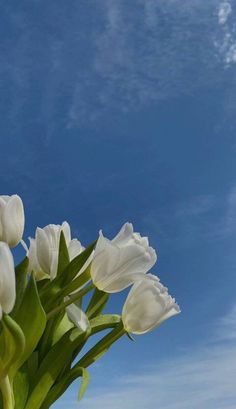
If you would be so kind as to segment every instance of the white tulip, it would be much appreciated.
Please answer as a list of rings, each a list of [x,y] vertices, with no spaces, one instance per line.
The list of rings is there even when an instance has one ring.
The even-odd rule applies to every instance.
[[[21,198],[17,195],[8,196],[3,194],[0,198],[0,240],[6,242],[11,247],[15,247],[19,243],[22,238],[23,233],[25,221],[23,204]]]
[[[141,278],[155,263],[157,258],[155,250],[149,246],[148,237],[143,237],[138,233],[134,233],[132,223],[125,223],[114,239],[110,240],[104,237],[101,231],[99,237],[95,250],[91,268],[91,276],[94,283],[97,288],[108,293],[119,292]]]
[[[16,295],[15,282],[15,277],[14,262],[13,257],[8,245],[4,242],[0,242],[0,320],[2,317],[3,312],[7,314],[11,312],[14,306],[15,302]]]
[[[72,304],[67,307],[66,308],[67,315],[68,317],[74,324],[76,326],[82,331],[80,332],[85,332],[89,327],[89,321],[87,316],[84,312],[84,311],[74,304]]]
[[[180,308],[173,298],[168,293],[168,289],[162,285],[157,277],[149,273],[144,279],[134,284],[129,294],[123,307],[122,316],[124,327],[126,331],[135,334],[142,334],[148,332],[154,328],[159,326],[162,322],[174,315],[180,313]]]
[[[33,272],[36,279],[37,280],[48,278],[48,274],[44,273],[38,261],[37,255],[36,240],[32,238],[29,238],[30,244],[29,250],[23,241],[22,242],[27,252],[27,256],[29,259],[29,263],[28,270],[31,274]]]
[[[71,240],[71,233],[69,224],[67,222],[63,222],[62,225],[58,225],[50,224],[43,228],[37,228],[36,235],[35,239],[30,238],[30,247],[26,255],[29,257],[29,271],[34,273],[37,279],[41,279],[50,276],[51,280],[55,278],[57,273],[59,250],[60,237],[61,231],[63,231],[68,249],[69,257],[71,261],[74,258],[84,250],[84,249],[80,242],[76,239]]]

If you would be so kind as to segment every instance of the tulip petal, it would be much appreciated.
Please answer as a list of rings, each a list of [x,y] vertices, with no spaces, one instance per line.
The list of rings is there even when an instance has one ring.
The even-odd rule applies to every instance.
[[[64,221],[61,226],[61,228],[63,231],[65,239],[67,246],[68,246],[71,240],[71,233],[70,224],[69,226],[68,222]]]
[[[81,244],[79,240],[75,239],[74,239],[69,242],[68,249],[70,260],[72,260],[84,250],[84,248]]]
[[[6,205],[2,215],[2,228],[4,237],[4,241],[8,243],[10,247],[15,247],[19,243],[21,239],[23,234],[25,221],[23,204],[21,198],[17,195],[12,195],[6,203]]]
[[[89,321],[87,316],[79,307],[74,304],[72,304],[65,308],[69,319],[83,332],[85,332],[89,327]]]
[[[122,290],[141,278],[156,262],[156,255],[155,250],[150,247],[146,250],[144,247],[137,245],[130,245],[121,249],[113,244],[114,243],[107,240],[103,252],[100,252],[92,263],[91,275],[95,285],[100,289],[109,292],[117,292]]]
[[[12,254],[7,244],[0,241],[0,301],[1,309],[6,313],[10,313],[14,306],[15,302],[16,295],[15,282],[15,277],[14,262]]]
[[[117,292],[124,289],[136,281],[141,279],[143,275],[147,273],[155,263],[157,259],[155,250],[151,247],[149,245],[147,237],[143,237],[138,233],[134,233],[132,223],[125,223],[118,234],[113,240],[109,240],[103,236],[102,232],[100,230],[99,238],[95,250],[94,256],[91,267],[91,276],[94,283],[99,289],[108,292]]]
[[[36,233],[35,242],[31,240],[31,244],[29,254],[30,259],[30,266],[33,266],[33,270],[35,275],[37,279],[45,278],[45,274],[49,275],[51,280],[52,280],[56,277],[58,269],[58,265],[59,249],[61,232],[63,231],[68,250],[70,261],[80,254],[84,249],[80,242],[76,239],[71,240],[71,236],[70,227],[67,222],[63,222],[62,225],[50,224],[42,228],[37,228]],[[33,248],[36,247],[36,250]]]
[[[51,255],[49,241],[48,236],[44,230],[40,228],[37,228],[36,233],[36,242],[37,258],[40,266],[45,273],[50,274],[51,262]]]
[[[132,237],[133,233],[133,225],[130,223],[125,223],[122,227],[118,234],[113,238],[112,242],[117,245],[120,246],[122,245],[123,246],[127,244]]]
[[[146,275],[142,280],[134,284],[129,294],[123,307],[122,317],[125,328],[127,331],[135,334],[142,334],[150,331],[154,328],[159,326],[162,322],[174,315],[178,314],[180,310],[179,306],[175,302],[175,301],[168,293],[166,288],[159,281],[159,279],[152,275]]]
[[[23,244],[23,241],[21,241],[27,252],[27,256],[29,259],[29,264],[28,271],[31,273],[33,273],[36,279],[37,280],[41,280],[47,278],[48,278],[48,274],[45,274],[42,269],[38,261],[37,255],[36,240],[30,237],[29,239],[30,243],[29,249],[27,249],[27,247],[25,243]]]
[[[137,281],[140,281],[145,275],[142,273],[136,273],[135,275],[133,274],[127,274],[122,277],[117,277],[117,279],[115,279],[107,283],[107,285],[103,286],[103,291],[107,292],[108,293],[114,293],[119,292],[123,290],[131,285]]]
[[[50,279],[52,280],[56,277],[57,273],[58,265],[58,248],[57,250],[51,249],[51,257],[50,274]]]
[[[120,257],[120,249],[111,242],[102,236],[99,236],[98,242],[99,252],[96,247],[94,257],[91,267],[91,276],[95,284],[98,288],[102,290],[106,286],[107,280],[110,280],[111,274],[114,269],[114,265],[117,265]]]

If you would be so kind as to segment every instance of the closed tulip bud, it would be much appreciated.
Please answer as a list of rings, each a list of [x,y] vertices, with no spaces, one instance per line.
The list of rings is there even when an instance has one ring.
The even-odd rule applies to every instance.
[[[72,304],[67,307],[66,308],[67,315],[70,320],[71,321],[72,321],[75,326],[83,332],[87,331],[87,330],[89,327],[89,321],[87,316],[84,312],[84,311],[74,304]]]
[[[63,222],[62,225],[58,225],[50,224],[43,228],[37,228],[36,233],[35,239],[30,238],[30,247],[26,255],[29,257],[29,271],[34,273],[37,279],[41,279],[50,276],[51,280],[56,277],[58,265],[59,247],[61,231],[63,231],[68,250],[70,261],[83,251],[83,247],[80,242],[76,239],[71,240],[71,233],[69,224],[67,222]]]
[[[4,242],[0,242],[0,284],[1,282],[0,289],[0,320],[2,317],[3,312],[7,314],[11,312],[14,306],[15,302],[16,295],[15,282],[15,277],[14,262],[13,257],[8,245]]]
[[[133,227],[131,223],[126,223],[114,239],[110,240],[104,237],[101,232],[95,249],[94,256],[91,266],[91,276],[94,283],[97,288],[108,293],[119,292],[141,278],[155,263],[157,258],[155,250],[149,246],[148,238],[134,232]]]
[[[5,242],[11,247],[15,247],[19,243],[22,238],[24,227],[25,221],[23,204],[21,198],[17,195],[8,196],[3,194],[0,198],[0,240]]]
[[[161,324],[165,320],[181,312],[180,309],[173,298],[168,293],[168,289],[162,285],[157,277],[149,273],[144,279],[134,284],[129,294],[123,307],[122,316],[124,327],[126,331],[135,334],[142,334],[150,331]]]

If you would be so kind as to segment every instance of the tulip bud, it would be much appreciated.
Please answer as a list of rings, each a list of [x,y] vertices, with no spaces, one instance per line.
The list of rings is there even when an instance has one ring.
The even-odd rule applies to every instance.
[[[19,243],[22,238],[24,227],[25,220],[24,215],[24,211],[23,204],[21,198],[17,195],[8,196],[3,194],[0,198],[0,240],[6,242],[11,247],[15,247]]]
[[[86,332],[89,327],[89,321],[87,315],[83,312],[84,311],[74,304],[72,304],[67,307],[66,308],[67,315],[69,319],[73,322],[75,326],[79,328],[81,331],[82,332]]]
[[[16,295],[15,282],[15,277],[14,262],[12,254],[7,244],[3,242],[0,242],[0,284],[1,282],[0,289],[0,320],[3,312],[7,314],[11,312],[14,306],[15,302]]]
[[[123,307],[122,316],[124,327],[126,331],[135,334],[142,334],[150,331],[154,328],[159,326],[162,322],[174,315],[180,313],[180,308],[173,298],[168,293],[168,289],[162,285],[157,277],[149,273],[143,280],[135,283],[130,291]]]
[[[51,280],[55,278],[57,273],[59,251],[59,247],[61,231],[63,231],[68,249],[70,261],[83,251],[83,247],[80,242],[76,239],[71,240],[71,233],[69,224],[66,222],[64,222],[60,225],[50,224],[43,228],[37,228],[36,233],[35,239],[30,238],[30,247],[28,251],[29,263],[29,271],[34,272],[37,279],[41,279],[49,275]]]
[[[146,272],[155,264],[157,258],[155,250],[149,246],[148,237],[143,237],[138,233],[133,233],[133,227],[131,223],[125,223],[115,238],[111,241],[103,236],[101,231],[95,250],[91,268],[91,276],[94,283],[98,289],[109,293],[118,292],[129,286],[134,282],[141,279]]]

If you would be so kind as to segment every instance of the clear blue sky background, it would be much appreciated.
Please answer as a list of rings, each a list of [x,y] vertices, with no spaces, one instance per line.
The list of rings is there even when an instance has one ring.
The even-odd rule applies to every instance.
[[[137,231],[149,236],[151,244],[158,250],[159,260],[154,270],[176,298],[182,309],[182,314],[167,322],[160,328],[131,342],[127,339],[120,341],[91,371],[91,384],[85,399],[77,406],[83,409],[153,409],[236,409],[236,300],[235,296],[236,274],[235,240],[236,236],[236,119],[236,2],[232,0],[88,0],[56,1],[30,0],[18,2],[0,1],[0,127],[1,131],[0,168],[1,194],[19,193],[23,198],[27,217],[25,238],[33,234],[36,227],[67,220],[71,225],[73,233],[85,245],[94,239],[101,227],[107,237],[113,237],[125,221],[132,221]],[[79,383],[75,383],[54,408],[77,408],[76,398]],[[124,298],[123,294],[116,296],[110,306],[110,311],[119,312]]]

